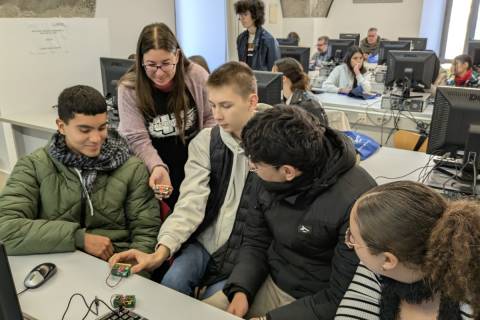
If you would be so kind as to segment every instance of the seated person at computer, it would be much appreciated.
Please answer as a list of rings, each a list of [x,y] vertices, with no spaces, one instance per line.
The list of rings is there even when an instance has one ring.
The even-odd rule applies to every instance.
[[[272,72],[279,72],[283,73],[282,81],[283,79],[283,102],[287,105],[297,105],[318,116],[323,126],[328,126],[328,120],[325,112],[320,102],[310,90],[310,87],[308,75],[304,72],[301,64],[296,60],[290,57],[286,57],[276,61],[272,69]]]
[[[329,47],[329,37],[327,36],[320,36],[317,41],[317,50],[312,56],[309,63],[309,70],[311,71],[316,69],[314,68],[320,68],[322,63],[328,61],[331,57],[331,55]]]
[[[262,26],[265,21],[265,6],[262,0],[241,0],[234,3],[235,11],[243,27],[247,29],[237,37],[237,49],[239,61],[244,62],[254,70],[270,71],[274,62],[280,58],[280,52],[277,40],[266,30]]]
[[[344,241],[350,210],[356,198],[376,185],[371,176],[356,164],[353,144],[343,135],[327,127],[323,127],[317,117],[296,106],[279,105],[273,108],[256,114],[248,123],[242,133],[242,141],[250,161],[250,167],[262,181],[257,190],[253,208],[249,213],[244,238],[237,262],[223,291],[224,306],[229,312],[241,317],[261,317],[266,315],[268,319],[332,319],[357,267],[358,262],[353,251],[349,250]]]
[[[164,23],[155,23],[143,27],[138,40],[135,67],[129,70],[120,80],[118,90],[119,132],[127,141],[134,154],[144,161],[150,173],[149,186],[156,191],[160,185],[169,187],[166,193],[156,193],[157,197],[173,208],[178,198],[180,185],[184,178],[184,168],[188,155],[188,145],[201,129],[215,125],[206,91],[206,81],[209,75],[204,69],[186,58],[173,32]]]
[[[287,39],[292,40],[292,41],[297,43],[298,45],[300,42],[300,37],[298,33],[293,31],[291,32],[289,32],[287,36]]]
[[[367,78],[368,78],[367,71],[363,64],[364,62],[363,50],[356,46],[352,46],[348,50],[345,56],[344,61],[342,64],[334,68],[322,85],[322,88],[328,92],[337,93],[348,94],[359,86],[361,86],[361,91],[367,93],[371,91],[370,83]]]
[[[152,190],[148,186],[148,174],[144,164],[140,159],[130,156],[127,144],[115,131],[107,131],[107,106],[104,98],[98,91],[91,87],[79,85],[63,90],[58,99],[58,130],[47,145],[20,159],[15,166],[0,196],[0,239],[6,246],[8,253],[12,255],[22,255],[73,251],[78,249],[107,261],[116,252],[134,248],[147,252],[153,252],[156,242],[156,238],[160,225],[159,207]]]
[[[378,29],[374,27],[372,27],[368,30],[367,35],[367,37],[361,40],[359,45],[360,47],[364,53],[364,57],[366,61],[373,59],[376,55],[377,57],[380,45],[380,41],[386,39],[382,39],[378,34]],[[377,62],[375,61],[370,61],[373,62]]]
[[[188,57],[189,60],[201,66],[209,75],[210,73],[210,69],[206,60],[203,56],[199,55],[195,55]]]
[[[480,206],[477,202],[465,200],[446,202],[439,193],[422,184],[409,181],[399,181],[378,186],[360,197],[353,208],[350,217],[350,227],[344,242],[356,252],[362,263],[359,267],[346,294],[337,311],[336,319],[378,320],[382,319],[480,319]],[[471,304],[476,314],[474,318],[470,308],[467,304]]]
[[[201,298],[206,298],[213,293],[221,290],[236,261],[237,253],[242,241],[245,222],[249,213],[251,193],[255,182],[255,174],[249,174],[248,160],[240,144],[240,137],[243,127],[254,114],[258,100],[256,82],[253,72],[246,64],[238,62],[229,62],[214,70],[207,81],[207,89],[214,116],[219,125],[215,127],[202,130],[190,143],[188,160],[185,166],[185,178],[181,186],[179,199],[172,213],[165,221],[158,235],[157,251],[151,255],[134,249],[114,256],[109,263],[132,260],[138,262],[131,271],[138,272],[144,269],[151,270],[158,268],[170,257],[176,255],[161,284],[188,295],[193,295],[195,287],[209,287]]]
[[[480,87],[479,74],[473,68],[473,62],[470,56],[466,54],[463,54],[455,57],[452,63],[451,70],[451,75],[446,81],[447,85],[463,87]]]

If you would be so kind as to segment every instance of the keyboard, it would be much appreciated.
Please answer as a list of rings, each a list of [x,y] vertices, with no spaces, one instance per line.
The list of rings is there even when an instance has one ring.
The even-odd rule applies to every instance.
[[[134,312],[128,309],[124,308],[120,308],[118,309],[117,309],[113,312],[109,312],[109,313],[99,318],[96,319],[98,320],[148,320],[148,319],[142,316],[141,316]]]

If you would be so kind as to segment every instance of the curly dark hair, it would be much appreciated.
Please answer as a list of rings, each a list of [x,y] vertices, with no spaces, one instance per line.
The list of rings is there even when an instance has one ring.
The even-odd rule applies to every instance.
[[[480,203],[465,200],[452,202],[446,202],[439,193],[422,184],[410,181],[398,181],[375,187],[360,197],[356,203],[356,218],[361,236],[371,253],[391,252],[404,264],[419,268],[427,275],[432,287],[455,301],[469,303],[474,309],[477,318],[480,314]]]
[[[254,22],[256,27],[262,26],[265,22],[265,6],[263,1],[259,0],[238,0],[234,5],[235,10],[236,14],[240,14],[249,11]]]
[[[319,119],[314,115],[297,106],[276,105],[275,107],[262,112],[258,112],[247,124],[242,131],[241,139],[245,152],[250,158],[252,162],[262,162],[277,167],[284,165],[290,165],[304,172],[311,172],[319,165],[319,155],[324,153],[324,137],[325,129],[321,124]]]
[[[463,200],[450,203],[442,218],[438,222],[435,226],[428,242],[428,251],[425,261],[425,266],[426,274],[431,275],[432,282],[435,283],[442,292],[456,301],[464,301],[469,303],[473,307],[475,314],[475,319],[480,319],[480,203],[472,201]]]
[[[78,85],[67,88],[62,91],[58,98],[58,116],[63,122],[67,123],[75,117],[75,113],[94,116],[95,115],[107,112],[107,105],[105,99],[100,92],[92,87],[84,85]]]

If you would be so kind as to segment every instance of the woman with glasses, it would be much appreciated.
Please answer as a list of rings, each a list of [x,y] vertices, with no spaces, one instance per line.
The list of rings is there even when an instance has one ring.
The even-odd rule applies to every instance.
[[[356,274],[337,311],[336,319],[394,320],[413,319],[480,319],[480,204],[475,201],[462,200],[450,202],[446,202],[439,193],[422,184],[408,181],[399,181],[375,187],[360,197],[353,206],[350,217],[350,226],[345,239],[347,246],[355,251],[361,262]],[[473,318],[472,306],[475,314]]]
[[[156,23],[144,27],[138,39],[135,65],[119,80],[118,102],[120,121],[118,130],[127,140],[133,152],[145,162],[150,172],[149,186],[156,191],[157,198],[165,200],[172,209],[178,198],[178,189],[184,177],[184,166],[187,159],[189,143],[201,129],[215,125],[209,104],[206,89],[207,71],[186,59],[172,31],[164,23]]]

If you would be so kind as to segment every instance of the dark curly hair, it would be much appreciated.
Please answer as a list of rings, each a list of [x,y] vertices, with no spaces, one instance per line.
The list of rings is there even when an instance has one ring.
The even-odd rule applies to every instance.
[[[76,116],[74,114],[81,114],[93,116],[99,114],[107,112],[107,105],[105,99],[100,92],[92,87],[84,85],[78,85],[67,88],[62,91],[58,98],[58,116],[63,122],[67,123]]]
[[[421,268],[424,274],[428,275],[432,287],[447,296],[458,302],[468,302],[474,309],[476,316],[480,316],[480,203],[465,200],[447,203],[439,193],[422,184],[409,181],[399,181],[377,186],[360,197],[356,203],[356,218],[361,236],[371,253],[391,252],[404,264]]]
[[[425,262],[427,274],[430,274],[433,282],[448,296],[457,301],[466,301],[473,307],[475,314],[475,319],[480,319],[480,203],[472,201],[463,200],[450,203],[442,218],[438,222],[433,229],[431,236],[428,242],[428,248]]]
[[[249,156],[252,162],[262,162],[277,167],[284,165],[290,165],[304,172],[312,172],[316,167],[320,166],[319,155],[324,154],[324,137],[325,129],[321,124],[319,119],[314,115],[297,106],[276,105],[275,107],[262,112],[258,112],[247,124],[242,131],[242,142],[246,155]]]
[[[262,0],[240,0],[235,3],[234,6],[236,14],[240,14],[249,11],[254,22],[256,27],[262,26],[265,22],[265,6]]]

